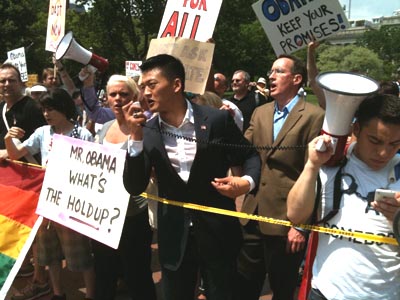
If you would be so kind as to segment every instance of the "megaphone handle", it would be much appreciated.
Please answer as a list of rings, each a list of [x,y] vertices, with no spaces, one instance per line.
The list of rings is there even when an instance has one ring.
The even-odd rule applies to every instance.
[[[316,151],[321,152],[325,152],[326,150],[326,146],[323,140],[324,139],[319,139],[315,145],[315,147]]]

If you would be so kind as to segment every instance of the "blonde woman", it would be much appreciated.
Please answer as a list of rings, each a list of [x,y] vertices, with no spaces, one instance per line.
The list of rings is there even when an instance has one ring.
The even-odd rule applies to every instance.
[[[132,299],[155,300],[156,296],[150,265],[151,259],[151,247],[152,232],[149,223],[147,204],[147,200],[140,196],[131,196],[125,221],[120,243],[119,248],[115,250],[97,241],[93,241],[93,250],[95,258],[96,285],[95,290],[95,300],[115,298],[117,283],[121,268],[123,277]],[[110,147],[126,149],[129,132],[122,124],[123,115],[122,108],[126,105],[139,100],[140,92],[134,80],[128,77],[121,75],[112,75],[107,84],[107,97],[109,106],[115,114],[115,119],[104,124],[102,128],[96,135],[96,141]]]

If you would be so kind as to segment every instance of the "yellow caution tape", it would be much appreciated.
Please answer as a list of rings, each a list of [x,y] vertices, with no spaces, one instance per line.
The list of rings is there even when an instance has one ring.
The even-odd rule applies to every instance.
[[[176,201],[163,198],[150,194],[146,193],[142,193],[141,196],[153,200],[169,205],[172,205],[195,210],[230,216],[240,218],[254,220],[279,225],[290,227],[298,227],[303,229],[308,230],[329,234],[339,235],[344,237],[353,238],[363,239],[367,241],[372,241],[377,243],[381,243],[395,245],[399,245],[395,238],[380,236],[368,233],[357,232],[335,229],[312,225],[298,224],[294,224],[290,221],[277,219],[256,215],[246,213],[211,207],[190,203]]]
[[[300,224],[294,224],[290,221],[277,219],[256,215],[240,212],[205,206],[196,204],[170,200],[146,193],[142,193],[141,195],[146,198],[160,202],[168,205],[172,205],[195,210],[230,216],[240,218],[252,220],[290,227],[296,227],[312,231],[352,238],[356,238],[374,242],[395,245],[399,245],[395,238],[380,236],[368,233],[357,232],[335,229],[312,225]],[[45,168],[39,165],[7,159],[9,161],[34,167]]]

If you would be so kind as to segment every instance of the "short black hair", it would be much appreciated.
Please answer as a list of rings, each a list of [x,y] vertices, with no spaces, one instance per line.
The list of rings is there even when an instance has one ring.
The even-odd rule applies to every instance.
[[[280,58],[285,58],[289,59],[293,61],[293,66],[291,70],[291,73],[294,74],[299,74],[303,77],[302,78],[301,86],[305,85],[307,81],[307,70],[306,65],[302,60],[295,56],[288,54],[282,54],[278,56],[278,60]]]
[[[360,105],[355,115],[356,119],[359,124],[361,128],[374,118],[377,118],[383,122],[389,124],[400,125],[400,99],[394,95],[384,94],[374,94],[367,97]]]
[[[13,69],[17,74],[17,75],[19,82],[22,82],[21,75],[21,74],[18,68],[12,64],[10,63],[7,63],[0,65],[0,70],[2,70]]]
[[[68,92],[61,88],[56,88],[48,93],[44,94],[39,100],[40,106],[41,104],[42,109],[47,108],[53,109],[65,115],[67,119],[72,120],[76,120],[77,116],[77,112],[76,109],[75,104],[72,99]]]
[[[185,89],[185,69],[181,61],[173,56],[166,54],[161,54],[148,58],[140,67],[142,74],[146,72],[153,69],[159,69],[163,75],[170,81],[172,81],[177,78],[181,79],[182,85],[182,94]]]
[[[81,91],[79,90],[75,90],[72,94],[72,99],[74,100],[80,96],[81,96]]]

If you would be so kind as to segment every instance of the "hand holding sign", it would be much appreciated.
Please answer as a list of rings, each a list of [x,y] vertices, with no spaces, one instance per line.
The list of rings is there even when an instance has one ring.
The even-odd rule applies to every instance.
[[[107,147],[103,145],[88,142],[54,134],[52,150],[49,159],[37,209],[37,213],[116,249],[118,247],[130,195],[126,191],[121,180],[125,159],[125,151]]]

